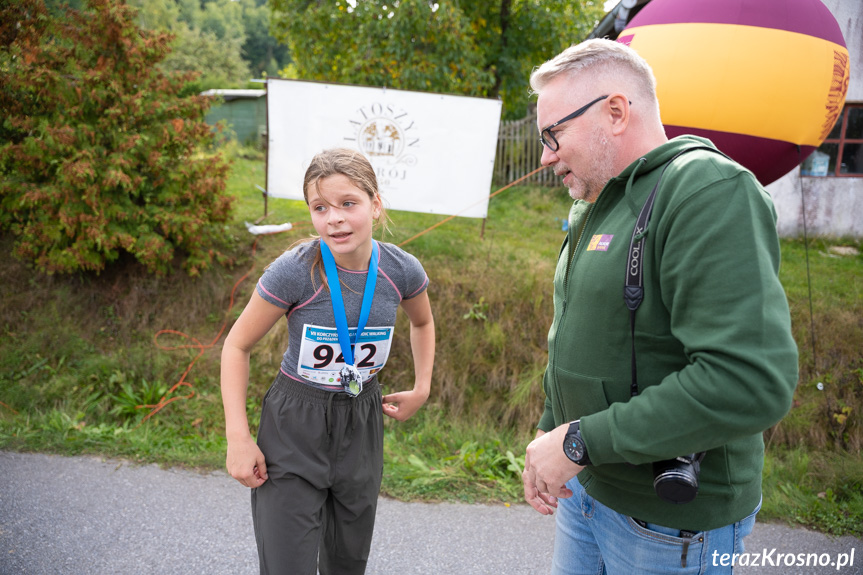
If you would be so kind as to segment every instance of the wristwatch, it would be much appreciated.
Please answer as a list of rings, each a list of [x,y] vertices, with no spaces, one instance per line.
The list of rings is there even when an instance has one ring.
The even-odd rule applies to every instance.
[[[575,463],[581,466],[591,465],[590,460],[588,456],[586,446],[581,436],[579,428],[579,419],[570,423],[567,433],[564,440],[563,449],[567,457]]]

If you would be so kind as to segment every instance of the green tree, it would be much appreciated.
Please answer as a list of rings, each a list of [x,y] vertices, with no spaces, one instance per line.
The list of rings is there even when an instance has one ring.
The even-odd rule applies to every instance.
[[[251,77],[251,73],[248,64],[241,56],[243,38],[220,39],[214,32],[190,28],[183,23],[171,30],[175,37],[172,51],[161,64],[161,69],[167,73],[194,73],[196,80],[190,83],[186,91],[198,93],[211,88],[231,88],[244,87]]]
[[[243,47],[247,39],[242,19],[242,9],[239,3],[231,0],[218,0],[202,6],[197,0],[130,0],[138,11],[138,23],[144,30],[167,32],[173,36],[170,53],[158,64],[163,72],[196,73],[196,80],[187,87],[186,92],[198,92],[211,88],[243,87],[251,77],[249,66],[243,57]]]
[[[483,52],[487,67],[494,72],[494,84],[488,95],[502,98],[508,117],[523,117],[530,102],[529,77],[532,70],[567,47],[584,39],[604,15],[603,0],[498,0],[494,2],[459,2],[460,6],[469,20],[473,23],[477,44]]]
[[[231,200],[225,193],[229,164],[210,148],[214,135],[202,119],[209,105],[206,97],[177,97],[188,77],[164,73],[157,67],[169,51],[169,35],[142,31],[135,26],[136,11],[119,0],[89,0],[86,10],[68,9],[60,19],[50,16],[41,0],[11,0],[15,10],[4,9],[0,29],[0,106],[4,111],[0,149],[0,225],[15,236],[14,253],[45,272],[100,271],[124,252],[131,254],[151,272],[167,273],[176,257],[189,273],[195,274],[223,256],[214,247],[222,223],[228,220]]]
[[[451,4],[432,6],[425,0],[401,0],[397,6],[378,0],[361,0],[353,7],[343,0],[332,2],[310,2],[303,0],[269,0],[272,11],[271,29],[274,36],[288,44],[300,78],[305,79],[475,95],[484,95],[493,84],[493,79],[475,46],[469,23],[458,8]]]
[[[569,45],[584,38],[604,12],[599,0],[498,0],[494,2],[470,2],[454,0],[336,0],[329,2],[302,0],[269,0],[272,10],[271,29],[274,36],[289,45],[298,78],[305,79],[503,98],[506,117],[519,117],[525,114],[529,99],[528,79],[530,70]]]
[[[266,0],[239,0],[243,10],[243,22],[246,35],[246,40],[242,47],[243,57],[249,64],[253,74],[257,77],[278,75],[280,69],[291,62],[287,46],[277,41],[270,33],[270,11],[266,4]]]
[[[250,78],[277,74],[282,67],[290,62],[287,46],[278,42],[269,32],[270,12],[265,0],[192,0],[128,0],[139,9],[139,24],[143,29],[166,31],[174,36],[172,53],[161,64],[164,70],[181,71],[196,71],[200,73],[199,80],[190,89],[199,90],[245,86]],[[74,0],[49,0],[54,2]]]

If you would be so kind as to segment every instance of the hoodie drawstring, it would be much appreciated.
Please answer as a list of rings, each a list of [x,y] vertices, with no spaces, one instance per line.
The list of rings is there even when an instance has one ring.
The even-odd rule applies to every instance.
[[[332,434],[332,407],[333,399],[337,394],[332,392],[328,394],[325,415],[325,423],[328,439]],[[350,402],[351,408],[350,416],[351,426],[351,431],[354,432],[357,427],[357,423],[359,418],[357,414],[357,405],[358,401],[356,399],[352,398]]]
[[[331,414],[333,397],[335,396],[335,393],[328,393],[327,404],[325,414],[325,422],[327,433],[328,439],[332,434],[332,419]]]

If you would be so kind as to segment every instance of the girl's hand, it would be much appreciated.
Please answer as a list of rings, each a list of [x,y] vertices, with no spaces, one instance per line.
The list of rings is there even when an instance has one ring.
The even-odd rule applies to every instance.
[[[252,488],[260,487],[268,479],[264,455],[251,437],[242,441],[228,442],[226,464],[227,470],[231,476],[243,485]]]
[[[382,398],[383,406],[382,404],[383,413],[388,416],[399,421],[405,421],[418,411],[428,398],[428,392],[423,392],[415,390],[399,392],[387,395]]]

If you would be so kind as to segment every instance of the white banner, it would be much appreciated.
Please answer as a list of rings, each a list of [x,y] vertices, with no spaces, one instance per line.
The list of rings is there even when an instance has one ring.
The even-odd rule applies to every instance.
[[[388,209],[483,218],[487,212],[502,103],[497,100],[377,88],[270,79],[267,83],[268,135],[267,192],[273,197],[303,200],[302,183],[304,174],[313,156],[322,150],[335,147],[348,147],[363,152],[375,168],[381,193]]]

